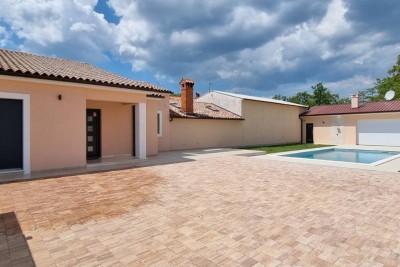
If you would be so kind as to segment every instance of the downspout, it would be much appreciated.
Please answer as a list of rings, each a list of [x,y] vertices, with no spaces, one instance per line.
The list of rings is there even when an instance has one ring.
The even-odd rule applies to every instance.
[[[300,143],[303,144],[303,127],[302,114],[306,111],[302,112],[303,113],[299,114],[299,118],[301,122],[300,124],[301,130],[301,139]],[[310,106],[308,106],[307,111],[310,110]]]
[[[301,139],[300,144],[303,144],[303,122],[301,117],[301,113],[299,116],[300,121],[301,121],[300,125],[301,129]]]

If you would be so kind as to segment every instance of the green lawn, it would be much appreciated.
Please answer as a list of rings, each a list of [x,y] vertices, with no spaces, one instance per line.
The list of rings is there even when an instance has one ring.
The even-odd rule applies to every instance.
[[[285,145],[274,145],[270,146],[254,147],[246,148],[248,149],[261,151],[265,151],[267,154],[274,153],[291,151],[316,148],[323,147],[327,147],[331,145],[311,144],[287,144]]]

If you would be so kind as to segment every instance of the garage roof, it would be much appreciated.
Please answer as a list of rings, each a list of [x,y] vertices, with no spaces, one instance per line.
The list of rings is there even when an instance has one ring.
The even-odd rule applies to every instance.
[[[91,84],[103,86],[108,86],[121,88],[155,92],[162,93],[173,93],[168,90],[146,82],[132,80],[109,72],[102,69],[86,63],[32,54],[2,49],[0,49],[0,75],[9,75],[18,76],[41,79],[54,80],[68,82]]]
[[[212,91],[214,92],[230,96],[246,100],[258,101],[263,102],[278,104],[293,106],[303,107],[307,107],[307,106],[295,103],[280,100],[272,99],[273,98],[259,97],[246,95],[233,93],[221,91]]]
[[[400,100],[393,100],[389,101],[368,102],[363,104],[358,108],[352,108],[350,104],[329,105],[317,106],[312,108],[301,114],[301,116],[308,116],[331,115],[352,114],[373,113],[396,112],[400,112]]]

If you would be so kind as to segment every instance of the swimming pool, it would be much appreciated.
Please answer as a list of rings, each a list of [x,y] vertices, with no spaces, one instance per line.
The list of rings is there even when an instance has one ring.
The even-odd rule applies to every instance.
[[[294,153],[281,155],[281,156],[290,157],[310,159],[326,160],[333,161],[338,161],[354,163],[359,163],[370,164],[375,163],[386,160],[393,157],[400,155],[400,152],[392,151],[369,150],[349,149],[330,148],[324,149],[311,151],[301,152]]]

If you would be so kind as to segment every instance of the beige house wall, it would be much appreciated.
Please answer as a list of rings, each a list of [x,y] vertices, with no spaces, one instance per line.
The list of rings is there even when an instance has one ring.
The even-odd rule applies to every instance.
[[[351,145],[355,145],[358,144],[357,135],[357,124],[359,120],[389,119],[396,119],[400,118],[400,112],[396,112],[392,113],[384,113],[362,114],[336,115],[314,116],[309,116],[303,117],[303,142],[306,142],[306,123],[313,123],[314,131],[314,143],[319,144]]]
[[[305,111],[305,108],[301,107],[277,104],[263,102],[259,101],[243,100],[242,103],[242,115],[245,119],[243,123],[243,133],[244,139],[242,144],[247,145],[283,144],[288,143],[299,143],[301,139],[301,122],[298,115]]]
[[[239,120],[200,119],[174,118],[170,123],[170,149],[173,150],[220,147],[232,147],[241,145],[242,137],[242,125],[243,121]]]
[[[158,153],[158,147],[157,126],[157,108],[158,104],[157,101],[159,101],[155,99],[153,100],[149,100],[147,103],[147,107],[146,114],[147,118],[146,122],[146,133],[147,151],[147,155],[150,156],[157,155]]]
[[[101,134],[102,156],[125,155],[132,155],[132,105],[139,103],[146,103],[146,123],[147,155],[154,155],[158,153],[158,139],[156,129],[156,113],[160,101],[152,101],[147,98],[145,92],[129,91],[124,92],[117,89],[102,90],[102,88],[97,86],[74,84],[33,79],[8,77],[2,76],[0,80],[0,92],[25,94],[30,95],[30,159],[31,171],[79,167],[86,166],[86,108],[101,108]],[[166,132],[168,137],[168,123],[163,123]],[[60,94],[62,99],[57,99]],[[168,115],[163,117],[168,119]]]
[[[169,103],[169,98],[167,97],[158,101],[157,102],[157,111],[161,112],[162,116],[162,135],[158,137],[158,151],[166,151],[170,150],[170,130]]]
[[[85,90],[81,88],[67,88],[60,86],[17,81],[1,80],[0,85],[0,91],[5,92],[26,94],[30,95],[30,119],[31,171],[50,169],[65,168],[82,166],[86,166],[86,119],[86,107]],[[62,94],[62,101],[58,100],[58,94]]]

